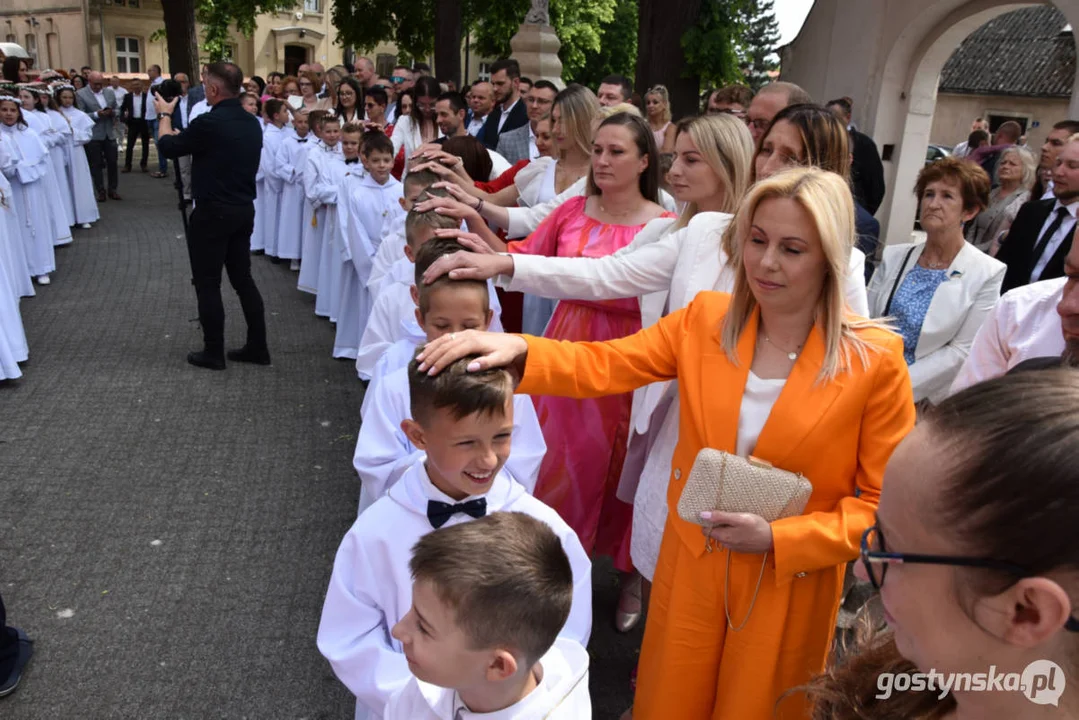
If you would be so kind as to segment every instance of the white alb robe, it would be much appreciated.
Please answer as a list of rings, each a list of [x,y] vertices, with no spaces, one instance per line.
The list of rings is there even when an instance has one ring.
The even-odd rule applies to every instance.
[[[539,662],[541,675],[536,688],[524,698],[510,707],[489,713],[474,713],[465,706],[456,690],[428,684],[412,677],[406,685],[391,697],[385,711],[384,720],[587,720],[592,717],[589,690],[589,654],[580,643],[560,637]]]
[[[377,298],[384,284],[387,274],[394,263],[406,258],[404,250],[406,243],[404,224],[407,213],[393,223],[384,235],[374,259],[367,287],[373,298]]]
[[[73,106],[68,108],[61,108],[61,113],[66,117],[72,128],[72,134],[68,139],[64,149],[67,161],[68,180],[72,191],[72,201],[76,223],[81,224],[93,223],[100,219],[100,214],[96,199],[87,156],[84,147],[91,140],[94,122],[86,113]]]
[[[15,208],[14,192],[10,181],[4,173],[0,171],[0,236],[3,240],[0,244],[0,265],[9,277],[10,286],[18,297],[31,297],[35,295],[19,218]],[[9,158],[11,145],[0,131],[0,169],[12,165],[13,161]]]
[[[347,229],[342,238],[341,253],[342,273],[338,316],[333,357],[355,359],[373,304],[372,298],[367,286],[373,260],[381,244],[384,226],[394,221],[403,211],[399,202],[403,195],[402,184],[391,177],[382,185],[369,176],[349,173],[346,191],[341,200],[344,206],[342,210],[347,216]]]
[[[381,718],[390,696],[407,684],[411,675],[399,642],[392,638],[389,630],[410,611],[412,583],[408,565],[414,543],[433,529],[426,514],[429,499],[450,504],[457,502],[437,489],[430,480],[424,465],[425,457],[416,462],[387,494],[358,518],[344,538],[337,553],[322,612],[316,643],[337,676],[358,699],[356,718]],[[570,562],[574,581],[574,595],[570,615],[560,635],[587,646],[592,622],[591,563],[575,533],[555,511],[526,492],[525,488],[501,470],[484,496],[487,504],[487,512],[510,511],[526,513],[548,524],[559,538]],[[470,516],[458,513],[449,518],[444,527],[470,521]]]
[[[19,221],[19,231],[23,242],[29,275],[36,277],[48,274],[56,270],[54,244],[56,237],[56,228],[45,180],[47,171],[51,166],[47,149],[37,133],[29,127],[16,125],[10,126],[0,124],[0,129],[7,147],[7,152],[0,153],[1,170],[10,180],[12,187],[12,203]]]
[[[45,114],[34,111],[25,111],[21,112],[30,129],[37,133],[39,138],[46,150],[46,159],[43,170],[42,181],[50,211],[48,214],[52,228],[54,245],[64,245],[70,243],[72,238],[66,214],[63,210],[63,201],[58,178],[51,160],[50,148],[60,140],[53,131],[51,123]]]
[[[382,378],[373,392],[375,396],[361,425],[354,454],[353,464],[361,480],[359,512],[363,512],[392,488],[400,478],[424,453],[412,445],[400,426],[403,420],[411,419],[409,378],[407,367],[396,370]],[[514,425],[511,454],[504,469],[530,493],[534,491],[540,465],[547,450],[531,396],[514,395]]]
[[[311,210],[304,193],[303,176],[311,135],[301,139],[292,132],[285,135],[277,151],[274,164],[274,173],[281,183],[280,212],[278,223],[276,244],[278,255],[281,259],[296,260],[301,258],[302,245],[305,220],[310,223]]]
[[[277,257],[278,220],[280,215],[282,183],[276,172],[275,165],[277,152],[284,138],[284,131],[272,124],[267,124],[264,131],[259,168],[256,174],[256,211],[254,229],[252,236],[252,249],[261,249],[269,257]]]
[[[332,171],[337,165],[341,166],[340,174],[344,173],[343,156],[319,141],[308,150],[303,173],[304,192],[311,211],[309,216],[304,219],[302,246],[302,264],[298,280],[298,290],[317,295],[321,281],[321,261],[323,238],[326,228],[326,216],[329,207],[337,204],[338,188]],[[316,315],[329,316],[328,302],[323,308],[316,303]]]

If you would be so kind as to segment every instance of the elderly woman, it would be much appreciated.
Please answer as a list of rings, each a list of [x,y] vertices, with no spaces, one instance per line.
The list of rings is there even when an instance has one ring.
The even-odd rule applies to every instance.
[[[887,457],[913,426],[915,414],[900,339],[874,322],[848,313],[843,286],[854,241],[854,210],[849,186],[839,175],[810,167],[784,171],[754,186],[740,206],[730,231],[734,280],[732,293],[702,292],[684,307],[630,337],[603,342],[558,342],[551,339],[470,331],[437,339],[419,355],[422,369],[435,373],[459,358],[479,354],[470,367],[513,365],[523,374],[519,392],[584,398],[621,393],[653,382],[677,378],[680,398],[679,436],[670,471],[668,503],[675,510],[700,450],[711,449],[760,460],[807,478],[814,488],[804,512],[771,522],[753,513],[705,512],[695,524],[671,511],[660,550],[645,633],[633,717],[639,720],[675,718],[804,718],[806,703],[791,698],[776,706],[786,690],[804,683],[823,668],[831,646],[845,563],[856,558],[859,539],[872,523]]]
[[[990,192],[988,208],[982,211],[967,227],[966,239],[980,250],[995,256],[1001,240],[1006,236],[1021,206],[1029,200],[1036,177],[1037,160],[1030,150],[1022,146],[1012,146],[1002,151],[996,170],[998,186]]]
[[[845,657],[842,663],[808,689],[815,702],[813,720],[980,718],[984,720],[1072,717],[1079,702],[1079,684],[1074,682],[1079,643],[1077,614],[1079,543],[1074,509],[1079,505],[1079,474],[1075,460],[1079,438],[1079,382],[1074,371],[1045,370],[1010,374],[967,389],[939,405],[907,436],[891,456],[875,522],[862,537],[859,573],[876,587],[891,631]],[[918,673],[969,681],[961,692],[906,692],[880,683]],[[1021,675],[1026,684],[1040,665],[1027,692],[969,692],[970,674]]]
[[[909,367],[915,400],[936,403],[942,401],[968,353],[977,331],[999,297],[1006,266],[966,242],[962,227],[988,205],[989,177],[979,166],[957,158],[946,158],[922,169],[915,190],[920,202],[921,224],[927,235],[924,243],[892,244],[885,249],[881,263],[867,288],[872,317],[891,317],[904,340],[904,356]]]

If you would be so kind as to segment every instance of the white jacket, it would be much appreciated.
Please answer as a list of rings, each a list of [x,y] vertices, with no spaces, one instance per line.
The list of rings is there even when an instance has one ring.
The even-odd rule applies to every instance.
[[[542,676],[537,687],[523,699],[508,708],[490,713],[476,714],[465,708],[456,691],[422,682],[413,677],[404,688],[393,695],[385,710],[384,720],[468,720],[472,718],[487,720],[591,720],[588,672],[589,658],[587,651],[577,642],[560,637],[540,661]]]
[[[999,298],[1006,265],[966,242],[946,271],[946,280],[940,284],[934,294],[924,319],[915,352],[915,362],[909,366],[915,401],[926,399],[935,404],[947,397],[950,387],[968,354],[978,331]],[[898,288],[919,259],[926,244],[903,243],[887,246],[868,288],[871,317],[883,317],[893,288]]]

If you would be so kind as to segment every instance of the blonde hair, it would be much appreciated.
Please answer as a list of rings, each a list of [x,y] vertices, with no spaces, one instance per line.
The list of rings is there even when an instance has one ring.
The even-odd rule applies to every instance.
[[[557,94],[553,106],[559,109],[562,132],[585,157],[590,157],[592,146],[592,125],[600,110],[597,98],[591,90],[581,85],[571,84]]]
[[[738,210],[729,230],[730,263],[736,273],[730,306],[722,324],[721,344],[729,359],[737,365],[737,344],[758,304],[751,290],[744,264],[744,250],[758,206],[767,199],[784,198],[794,200],[810,215],[819,236],[826,263],[825,283],[817,305],[815,321],[824,335],[825,355],[818,378],[821,382],[832,380],[850,365],[851,350],[865,367],[868,363],[868,353],[877,347],[859,337],[857,330],[872,328],[887,329],[888,325],[847,314],[845,286],[851,252],[855,244],[854,203],[847,183],[839,175],[816,168],[799,168],[785,170],[753,186]]]
[[[1017,154],[1022,171],[1020,183],[1021,188],[1029,191],[1033,186],[1036,178],[1037,164],[1038,160],[1030,149],[1026,147],[1017,145],[1005,148],[1000,155],[1001,160],[1008,154]],[[999,170],[999,160],[997,169]]]
[[[704,160],[718,177],[723,197],[722,212],[734,213],[750,185],[754,149],[752,137],[745,123],[731,115],[718,114],[692,117],[680,121],[677,126],[677,135],[688,134]],[[671,230],[676,230],[686,226],[698,210],[696,203],[688,203]]]
[[[663,105],[662,121],[666,123],[671,121],[672,117],[670,106],[669,95],[667,88],[662,84],[651,87],[645,94],[645,101],[649,95],[654,95],[660,99]]]
[[[624,102],[611,106],[601,107],[598,109],[597,116],[600,120],[606,119],[620,113],[626,113],[640,118],[642,115],[638,107],[628,102]]]

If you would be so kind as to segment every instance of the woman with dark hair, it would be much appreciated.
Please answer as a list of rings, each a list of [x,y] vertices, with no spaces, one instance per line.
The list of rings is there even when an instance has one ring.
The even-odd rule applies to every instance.
[[[410,113],[406,115],[398,114],[392,136],[396,156],[403,147],[405,158],[411,158],[417,149],[422,145],[433,142],[439,135],[436,119],[435,103],[441,92],[438,82],[430,76],[423,76],[417,80],[413,88],[414,98]]]
[[[268,74],[263,94],[260,99],[264,102],[269,99],[274,98],[283,99],[281,95],[281,81],[284,77],[283,73],[275,71]]]
[[[351,123],[362,123],[364,117],[363,102],[363,91],[358,81],[351,77],[346,77],[341,80],[336,89],[337,100],[336,113],[341,119],[342,126]]]
[[[805,689],[815,702],[813,720],[909,720],[1074,717],[1079,703],[1079,683],[1075,682],[1079,652],[1078,586],[1079,532],[1074,511],[1079,505],[1079,413],[1079,376],[1073,370],[1041,370],[1014,373],[970,387],[934,407],[891,454],[874,525],[863,533],[858,574],[877,589],[890,632],[870,639]],[[964,682],[962,687],[901,691],[898,684],[881,682],[915,674]],[[997,676],[1007,692],[971,692],[971,674]]]
[[[5,82],[18,83],[24,83],[29,81],[29,77],[21,58],[13,56],[4,59],[2,67],[3,78]]]
[[[298,85],[301,96],[303,100],[303,107],[309,111],[318,110],[329,110],[333,107],[329,98],[319,98],[318,93],[320,89],[318,74],[308,71],[300,74],[298,80]]]
[[[447,153],[461,158],[463,169],[470,177],[488,178],[491,174],[493,166],[491,156],[484,145],[476,138],[470,135],[448,138],[441,148]]]
[[[86,82],[84,78],[80,75],[76,75],[71,78],[71,82],[76,91],[80,90],[86,86]]]

